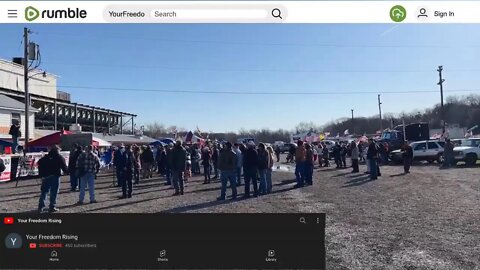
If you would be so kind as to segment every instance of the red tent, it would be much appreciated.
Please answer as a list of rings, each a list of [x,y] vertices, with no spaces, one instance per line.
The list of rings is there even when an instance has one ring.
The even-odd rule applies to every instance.
[[[55,145],[59,145],[61,141],[60,137],[67,134],[71,134],[71,132],[67,131],[59,131],[48,135],[32,141],[28,143],[28,146],[37,148],[44,147],[49,147]]]

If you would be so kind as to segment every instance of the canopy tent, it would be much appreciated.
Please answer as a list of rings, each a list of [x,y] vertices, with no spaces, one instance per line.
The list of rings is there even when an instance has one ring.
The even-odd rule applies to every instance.
[[[159,140],[160,142],[165,144],[166,145],[171,144],[169,143],[175,144],[175,140],[171,138],[164,138]]]
[[[0,146],[3,147],[12,147],[13,145],[13,143],[8,141],[2,140],[0,140]]]
[[[94,136],[92,138],[92,145],[98,147],[107,147],[112,146],[110,145],[112,144],[107,141],[100,138],[98,138]]]
[[[72,133],[68,131],[58,131],[45,136],[40,138],[36,140],[34,140],[28,143],[28,147],[34,149],[44,149],[50,147],[54,145],[59,145],[61,142],[60,136],[70,134]]]
[[[159,140],[155,141],[149,144],[152,146],[157,147],[161,145],[162,146],[168,145],[167,144],[161,141],[157,141]]]

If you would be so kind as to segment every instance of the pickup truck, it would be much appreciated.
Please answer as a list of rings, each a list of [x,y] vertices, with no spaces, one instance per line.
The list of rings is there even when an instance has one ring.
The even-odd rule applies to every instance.
[[[462,141],[461,145],[454,148],[454,158],[455,162],[461,161],[465,162],[467,166],[471,166],[475,165],[478,159],[480,159],[480,138],[471,138]]]
[[[419,161],[426,161],[430,163],[436,161],[439,163],[443,163],[443,154],[445,142],[436,140],[430,140],[428,141],[422,141],[414,142],[410,144],[413,150],[413,159]],[[390,152],[390,159],[394,162],[399,163],[403,162],[403,157],[402,153],[400,149]]]

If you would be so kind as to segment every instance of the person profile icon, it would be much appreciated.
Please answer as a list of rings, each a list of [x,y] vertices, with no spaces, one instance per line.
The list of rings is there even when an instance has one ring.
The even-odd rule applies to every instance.
[[[423,17],[424,18],[428,17],[427,12],[428,11],[424,8],[420,8],[419,13],[420,14],[416,17],[421,18]]]

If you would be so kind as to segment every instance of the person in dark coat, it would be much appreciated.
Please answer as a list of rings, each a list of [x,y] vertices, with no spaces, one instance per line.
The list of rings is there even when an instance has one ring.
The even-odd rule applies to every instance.
[[[45,205],[45,200],[48,192],[50,194],[50,199],[49,212],[56,212],[60,210],[56,206],[57,200],[57,196],[59,192],[60,186],[60,177],[62,173],[67,174],[68,170],[65,160],[59,153],[59,147],[55,145],[51,149],[48,154],[44,158],[48,161],[45,161],[47,166],[44,178],[42,179],[41,190],[40,198],[39,199],[38,212],[43,212]]]
[[[277,161],[278,162],[280,162],[280,159],[281,149],[279,145],[278,144],[275,148],[275,153]]]
[[[269,163],[270,159],[269,154],[266,149],[265,144],[261,143],[258,146],[257,166],[258,170],[260,183],[259,184],[259,195],[263,195],[267,194],[267,171],[270,167]]]
[[[402,147],[402,152],[404,168],[404,173],[406,174],[410,173],[410,168],[413,158],[413,151],[412,147],[408,144],[408,141],[405,141]]]
[[[342,145],[340,147],[341,163],[341,167],[346,168],[346,156],[348,151],[344,143],[342,143]]]
[[[258,154],[255,149],[255,145],[253,142],[249,142],[246,149],[243,154],[243,166],[245,186],[245,191],[244,198],[250,198],[250,185],[252,182],[254,194],[253,192],[254,197],[258,196],[257,175],[257,166]]]
[[[12,152],[14,155],[17,151],[17,147],[19,146],[19,138],[21,137],[20,124],[18,121],[19,120],[13,120],[14,122],[11,126],[9,132],[9,133],[12,137],[12,142],[13,146],[12,148]]]
[[[165,168],[164,167],[164,163],[165,151],[163,146],[161,145],[160,144],[157,148],[156,154],[155,155],[155,159],[157,166],[157,173],[160,175],[164,175]]]
[[[211,159],[211,152],[209,148],[207,147],[205,147],[202,152],[201,159],[202,160],[201,163],[203,167],[204,175],[205,181],[204,179],[204,184],[206,184],[210,183],[211,179],[211,169],[210,165]]]
[[[367,162],[369,162],[370,166],[370,179],[372,180],[376,180],[379,175],[378,160],[379,151],[378,147],[372,138],[369,139],[369,144],[367,152]]]
[[[119,148],[114,152],[113,160],[113,164],[115,167],[117,182],[117,187],[121,187],[122,183],[124,182],[123,177],[123,173],[125,165],[124,155],[125,151],[125,147],[122,143]]]
[[[219,158],[218,167],[220,171],[221,175],[221,195],[216,200],[226,200],[226,191],[228,183],[230,183],[230,187],[232,190],[232,200],[236,199],[237,195],[237,190],[236,186],[237,182],[236,172],[237,166],[237,154],[233,151],[231,142],[227,142],[224,148],[220,151]]]
[[[308,143],[306,143],[305,146],[306,151],[305,168],[305,184],[308,185],[312,185],[313,183],[313,177],[314,163],[314,159],[312,146]]]
[[[132,197],[133,185],[133,178],[135,167],[136,160],[130,146],[126,146],[123,155],[123,159],[124,163],[122,170],[123,170],[122,185],[122,195],[120,199],[130,198]]]
[[[78,144],[74,144],[69,156],[68,169],[70,175],[70,179],[71,191],[74,192],[76,191],[79,185],[79,177],[77,171],[76,165],[78,157],[79,157],[82,152],[82,147],[78,146]]]
[[[172,151],[172,164],[171,169],[172,171],[173,183],[175,190],[174,195],[184,195],[184,177],[183,173],[186,171],[187,153],[183,147],[181,141],[177,141]]]
[[[340,146],[338,142],[336,142],[333,148],[332,155],[333,155],[336,166],[336,168],[340,168],[342,167],[341,156],[341,150]]]

